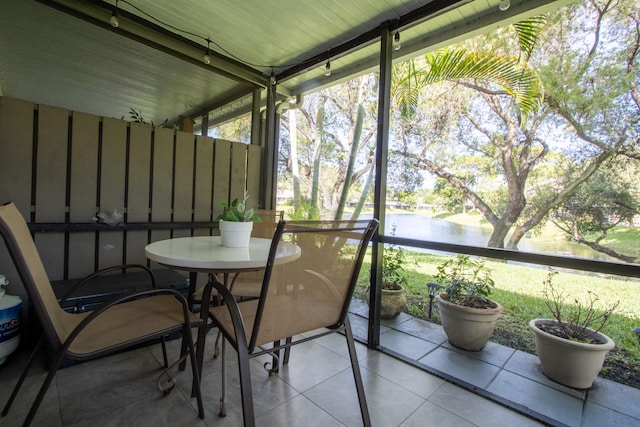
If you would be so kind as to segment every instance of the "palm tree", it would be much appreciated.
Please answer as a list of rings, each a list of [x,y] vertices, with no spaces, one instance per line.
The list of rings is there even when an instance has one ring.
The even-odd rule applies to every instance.
[[[475,81],[482,81],[497,85],[515,100],[515,106],[521,117],[521,124],[526,123],[528,117],[540,109],[544,98],[543,84],[539,74],[527,63],[538,42],[545,23],[544,17],[538,16],[513,24],[512,27],[517,38],[520,52],[518,56],[475,52],[464,49],[444,48],[425,55],[425,65],[419,69],[414,59],[393,66],[393,80],[391,94],[391,109],[398,109],[404,119],[411,119],[417,107],[420,91],[432,84],[445,81],[454,81],[473,86]],[[351,181],[346,181],[338,212],[342,212]],[[368,179],[363,189],[365,196],[370,189],[373,180]],[[359,214],[366,197],[361,197],[355,213]]]

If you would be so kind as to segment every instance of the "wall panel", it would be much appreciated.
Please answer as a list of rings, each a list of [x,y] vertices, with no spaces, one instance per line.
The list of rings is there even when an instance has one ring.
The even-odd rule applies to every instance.
[[[124,216],[125,208],[125,194],[127,131],[127,125],[125,121],[104,117],[102,130],[101,155],[99,183],[100,193],[99,202],[99,210],[108,213],[117,212]],[[98,239],[98,249],[99,269],[123,263],[124,259],[124,232],[120,231],[100,232]]]
[[[0,169],[0,205],[10,201],[14,202],[27,221],[30,219],[32,175],[31,170],[33,147],[33,124],[35,107],[33,103],[4,97],[0,97],[0,158],[2,162]],[[0,274],[4,274],[9,282],[7,289],[8,293],[26,298],[26,293],[20,283],[19,277],[5,245],[0,242]]]
[[[261,171],[262,161],[262,147],[255,145],[247,145],[247,173],[246,180],[247,192],[251,195],[250,206],[264,209],[267,206],[257,206],[260,200],[262,200],[261,187],[261,179],[262,175]]]
[[[174,141],[174,134],[173,130],[164,128],[155,128],[153,135],[153,144],[152,179],[151,222],[170,222],[172,218],[173,176],[174,169],[173,165]],[[151,230],[150,242],[167,239],[171,237],[171,230]]]
[[[98,159],[100,124],[99,117],[89,114],[73,112],[72,117],[71,162],[69,205],[69,222],[90,222],[97,212]]]
[[[212,197],[212,190],[213,172],[212,174],[214,145],[211,139],[205,137],[197,136],[196,147],[197,151],[196,156],[195,163],[194,202],[194,221],[211,221]]]
[[[31,208],[32,167],[33,145],[33,127],[35,106],[33,103],[4,97],[0,97],[0,159],[2,159],[2,167],[0,167],[0,203],[13,201],[25,218],[29,219]]]
[[[246,189],[247,159],[247,149],[248,145],[234,141],[231,145],[231,169],[229,178],[230,180],[230,196],[231,200],[236,199],[242,200]],[[251,195],[253,204],[258,202],[257,195]]]
[[[220,204],[223,200],[228,203],[233,199],[229,199],[229,178],[231,171],[230,159],[231,153],[231,142],[223,140],[215,140],[215,158],[213,170],[214,174],[213,195],[214,206],[213,204],[213,214],[216,219],[222,212],[222,208]]]
[[[157,128],[154,131],[153,148],[153,165],[152,188],[151,217],[151,221],[158,221],[167,222],[171,221],[172,213],[173,173],[173,161],[174,133],[171,129]]]
[[[176,139],[174,186],[173,220],[179,222],[188,221],[192,221],[193,205],[194,170],[195,136],[188,133],[178,132]]]
[[[65,222],[67,207],[66,199],[67,195],[67,184],[66,180],[68,151],[69,123],[70,112],[64,109],[40,105],[38,109],[37,139],[36,146],[35,201],[35,221],[40,222]],[[49,233],[35,235],[35,241],[39,251],[50,255],[41,259],[49,276],[53,280],[64,278],[65,269],[65,238],[64,233]]]
[[[127,222],[145,222],[149,220],[150,191],[151,157],[151,126],[139,123],[130,123],[129,154],[127,176]]]
[[[52,280],[83,277],[99,268],[130,262],[145,263],[144,246],[150,241],[196,234],[218,234],[208,227],[192,230],[189,223],[186,228],[166,227],[169,223],[213,222],[221,211],[220,201],[229,201],[230,190],[238,197],[242,197],[247,176],[258,177],[260,148],[227,141],[215,141],[211,138],[135,123],[0,97],[0,158],[4,160],[0,173],[0,202],[13,200],[32,227],[45,266]],[[4,247],[0,247],[0,273],[7,275],[14,288],[19,279]],[[94,224],[97,213],[123,215],[119,225]],[[253,198],[258,199],[259,186],[254,181],[249,186]],[[251,166],[252,172],[247,175],[247,161]]]
[[[72,112],[71,163],[69,193],[69,222],[90,222],[97,212],[98,164],[100,125],[100,118],[94,115]],[[68,248],[69,253],[68,272],[68,277],[83,277],[95,271],[95,253],[96,233],[92,232],[70,233]]]
[[[38,113],[38,134],[36,146],[37,150],[36,179],[35,218],[36,222],[64,222],[66,213],[66,207],[67,185],[66,181],[69,127],[69,118],[70,114],[69,110],[40,105]]]

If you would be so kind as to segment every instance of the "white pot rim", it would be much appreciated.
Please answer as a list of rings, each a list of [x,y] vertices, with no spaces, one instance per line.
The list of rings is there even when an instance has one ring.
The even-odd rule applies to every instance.
[[[554,319],[544,318],[538,318],[530,320],[529,326],[533,331],[534,333],[543,336],[548,339],[563,345],[567,346],[583,348],[585,350],[601,351],[614,349],[615,345],[614,341],[606,335],[600,332],[596,332],[595,337],[602,342],[600,343],[586,343],[569,340],[549,333],[539,328],[537,324],[551,324],[558,323],[558,321]],[[587,328],[592,331],[594,329]]]
[[[484,314],[490,314],[501,313],[503,310],[503,306],[499,303],[493,300],[489,300],[497,306],[494,308],[481,308],[469,307],[458,304],[453,303],[444,298],[448,295],[445,293],[441,293],[436,296],[436,301],[440,304],[453,308],[460,311],[466,311],[471,313]]]

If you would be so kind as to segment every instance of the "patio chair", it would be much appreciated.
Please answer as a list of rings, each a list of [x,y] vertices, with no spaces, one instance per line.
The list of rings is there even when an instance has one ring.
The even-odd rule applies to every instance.
[[[203,296],[203,319],[207,313],[225,337],[222,348],[222,390],[220,415],[225,416],[226,368],[224,353],[225,341],[229,342],[237,352],[241,390],[244,426],[254,426],[254,414],[249,361],[253,357],[285,351],[284,364],[288,363],[288,353],[291,346],[333,333],[343,332],[346,339],[363,422],[368,427],[370,422],[366,400],[348,315],[348,309],[367,246],[378,225],[377,220],[359,220],[355,221],[283,221],[279,223],[273,238],[259,298],[238,302],[227,288],[217,280],[205,285]],[[273,281],[274,261],[278,245],[285,241],[298,245],[301,250],[298,260],[278,265],[277,279]],[[202,327],[198,340],[198,363],[201,368],[206,332]],[[217,291],[224,301],[222,305],[207,308],[207,302],[212,291]]]
[[[81,313],[68,313],[63,310],[57,300],[25,220],[12,202],[0,207],[0,231],[26,290],[34,313],[41,323],[42,335],[15,387],[2,413],[3,417],[7,415],[38,352],[46,341],[53,353],[53,359],[47,375],[28,413],[23,425],[30,425],[57,371],[64,359],[80,361],[93,359],[146,343],[155,342],[172,333],[182,332],[182,338],[191,360],[194,393],[197,399],[199,417],[204,418],[203,408],[191,328],[200,326],[204,323],[189,311],[187,302],[183,295],[173,289],[155,288],[134,292],[107,302],[98,309]],[[157,383],[160,389],[160,379],[175,365],[186,358],[184,351],[180,359],[159,376]],[[171,379],[169,387],[162,390],[167,394],[176,383]]]

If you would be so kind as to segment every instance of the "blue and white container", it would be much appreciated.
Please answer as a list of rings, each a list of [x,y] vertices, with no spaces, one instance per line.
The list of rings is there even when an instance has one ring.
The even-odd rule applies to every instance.
[[[0,275],[0,366],[4,363],[9,355],[18,348],[20,337],[19,324],[20,326],[20,315],[22,307],[21,297],[9,295],[5,295],[5,291],[2,287],[9,284],[4,275]]]

